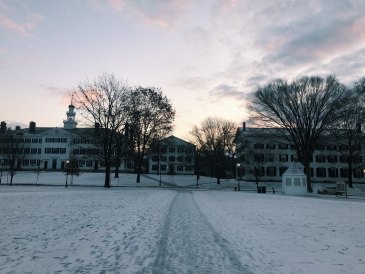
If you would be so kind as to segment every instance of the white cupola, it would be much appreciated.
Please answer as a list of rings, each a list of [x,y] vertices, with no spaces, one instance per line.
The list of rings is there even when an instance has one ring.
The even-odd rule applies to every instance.
[[[76,114],[74,110],[75,108],[75,107],[72,103],[68,106],[69,110],[66,112],[67,118],[67,119],[63,121],[64,125],[64,129],[71,129],[76,128],[77,124],[77,122],[75,120],[75,116]]]

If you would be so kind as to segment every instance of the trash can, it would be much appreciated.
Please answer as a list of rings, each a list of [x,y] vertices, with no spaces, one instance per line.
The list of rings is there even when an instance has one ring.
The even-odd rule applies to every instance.
[[[261,190],[263,190],[260,192],[265,193],[266,193],[266,186],[261,186]]]
[[[262,193],[262,191],[261,187],[258,187],[257,189],[257,193]]]

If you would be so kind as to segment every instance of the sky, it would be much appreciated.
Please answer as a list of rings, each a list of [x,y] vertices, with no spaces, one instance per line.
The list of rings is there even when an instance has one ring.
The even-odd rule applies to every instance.
[[[234,121],[238,126],[249,118],[245,108],[248,97],[258,86],[263,85],[276,78],[291,79],[305,75],[336,75],[339,81],[349,86],[365,75],[365,0],[276,0],[272,1],[260,0],[94,0],[36,0],[30,1],[0,0],[0,120],[11,126],[28,127],[30,121],[36,122],[37,127],[62,126],[71,100],[70,94],[78,83],[93,79],[105,72],[112,74],[132,86],[159,87],[170,100],[176,111],[174,136],[185,138],[190,130],[208,116],[217,116]]]

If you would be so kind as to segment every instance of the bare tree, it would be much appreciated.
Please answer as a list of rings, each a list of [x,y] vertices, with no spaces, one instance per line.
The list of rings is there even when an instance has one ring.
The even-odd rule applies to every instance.
[[[284,80],[278,79],[273,81],[267,85],[259,88],[253,92],[253,96],[249,108],[251,112],[251,122],[257,125],[263,126],[269,130],[276,138],[280,138],[293,145],[300,161],[304,166],[307,178],[307,191],[313,192],[310,180],[310,163],[315,147],[326,132],[340,117],[343,109],[347,107],[348,103],[349,91],[345,86],[338,82],[334,76],[329,76],[325,79],[320,77],[302,77],[294,80],[290,83]]]
[[[156,141],[156,136],[164,136],[171,132],[173,128],[173,122],[175,118],[175,112],[168,98],[162,94],[160,89],[152,87],[146,88],[138,87],[130,91],[129,98],[129,123],[134,147],[136,150],[136,159],[137,175],[136,182],[140,184],[140,175],[142,171],[142,166],[143,160],[147,153],[152,142]]]
[[[74,101],[83,119],[84,124],[90,127],[95,126],[96,134],[95,138],[99,140],[100,150],[100,156],[105,166],[105,181],[104,186],[108,188],[110,187],[110,172],[113,161],[114,154],[116,149],[117,139],[119,135],[126,123],[128,118],[126,108],[129,89],[125,82],[116,79],[114,75],[108,74],[105,73],[92,81],[88,80],[83,83],[80,83],[75,91]]]
[[[30,143],[28,142],[23,134],[17,134],[17,132],[9,128],[6,132],[0,135],[0,155],[6,166],[8,166],[8,172],[10,175],[10,186],[12,186],[13,178],[23,163],[23,161],[28,160],[30,153]]]
[[[352,183],[353,174],[355,176],[355,171],[360,169],[362,176],[364,164],[362,158],[364,156],[365,148],[365,135],[362,129],[362,124],[365,118],[365,107],[362,98],[362,94],[365,90],[365,78],[356,83],[352,96],[347,98],[349,102],[349,106],[341,111],[341,115],[335,125],[330,130],[331,137],[335,140],[341,154],[341,162],[346,162],[348,166],[347,171],[348,181],[349,187],[353,188]]]
[[[208,117],[202,121],[200,127],[194,126],[192,130],[189,133],[192,138],[192,143],[196,145],[197,151],[205,156],[209,159],[209,164],[211,171],[211,175],[215,174],[217,180],[217,184],[220,184],[220,178],[223,172],[222,168],[235,152],[235,136],[236,128],[234,122],[218,117]],[[199,161],[199,168],[201,168],[201,161]],[[198,158],[202,161],[202,155]]]

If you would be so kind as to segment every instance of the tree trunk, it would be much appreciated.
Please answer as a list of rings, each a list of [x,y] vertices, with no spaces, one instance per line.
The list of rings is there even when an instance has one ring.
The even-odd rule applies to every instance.
[[[116,165],[114,178],[119,178],[119,164],[121,163],[117,162]]]
[[[313,193],[313,191],[311,181],[311,175],[310,162],[306,163],[304,165],[306,171],[307,187],[307,192]]]
[[[348,169],[348,186],[351,188],[353,188],[352,182],[353,172],[352,164],[353,163],[349,162]]]
[[[14,176],[12,172],[11,171],[11,175],[9,176],[11,176],[10,181],[10,186],[12,186],[13,178]]]
[[[110,164],[107,164],[105,172],[105,182],[104,187],[109,188],[110,188]]]

